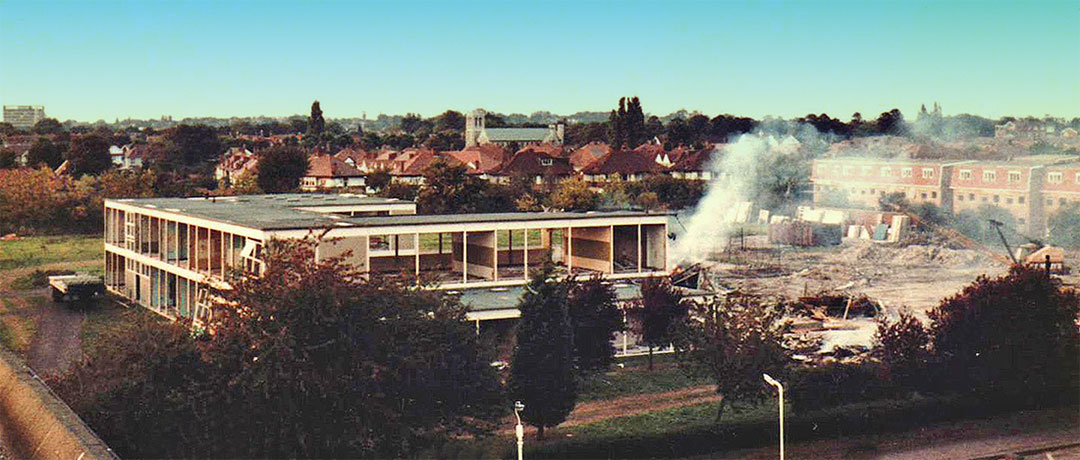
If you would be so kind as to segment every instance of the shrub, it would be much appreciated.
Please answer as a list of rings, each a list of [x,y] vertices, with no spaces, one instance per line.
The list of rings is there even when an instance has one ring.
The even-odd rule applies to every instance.
[[[1060,289],[1053,280],[1038,270],[1015,266],[1008,275],[993,279],[982,277],[959,294],[944,301],[930,313],[933,350],[945,368],[944,385],[954,390],[1000,403],[1025,405],[1062,402],[1062,398],[1074,399],[1077,395],[1076,388],[1080,387],[1080,336],[1076,324],[1077,314],[1080,309],[1080,295]]]
[[[928,346],[931,338],[920,320],[907,312],[901,312],[900,317],[896,322],[890,323],[883,319],[879,322],[877,330],[874,336],[874,353],[881,361],[886,380],[908,387],[924,388],[928,361],[930,356]]]

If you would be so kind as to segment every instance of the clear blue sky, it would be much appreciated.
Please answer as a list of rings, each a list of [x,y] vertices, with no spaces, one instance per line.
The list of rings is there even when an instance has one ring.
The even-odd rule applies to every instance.
[[[312,100],[319,99],[328,118],[412,112],[433,116],[448,108],[463,111],[479,107],[506,113],[544,110],[560,113],[610,110],[622,95],[640,95],[646,112],[664,114],[682,108],[714,114],[791,117],[823,112],[846,119],[857,110],[868,118],[895,107],[912,117],[921,103],[941,102],[946,114],[1080,116],[1080,1],[1044,2],[895,2],[858,0],[849,2],[619,1],[273,2],[176,1],[70,2],[0,0],[0,104],[43,104],[49,117],[81,120],[155,117],[285,115],[307,112]]]

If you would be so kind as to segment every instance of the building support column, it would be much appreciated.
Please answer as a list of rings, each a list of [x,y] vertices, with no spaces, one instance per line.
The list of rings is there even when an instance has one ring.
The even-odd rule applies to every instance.
[[[637,228],[637,244],[636,248],[637,258],[637,271],[638,273],[642,272],[642,257],[643,253],[642,242],[642,225],[638,223]]]

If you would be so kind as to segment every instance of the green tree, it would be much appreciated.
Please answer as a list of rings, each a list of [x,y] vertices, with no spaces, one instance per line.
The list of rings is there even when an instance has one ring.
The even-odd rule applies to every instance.
[[[366,186],[372,189],[377,193],[383,190],[391,183],[392,177],[386,170],[379,170],[368,174],[365,179]]]
[[[183,124],[164,131],[164,138],[165,145],[159,152],[158,160],[164,168],[170,169],[201,166],[210,161],[216,161],[225,150],[225,145],[214,128],[204,125],[191,125]]]
[[[877,133],[884,135],[902,135],[905,131],[904,119],[902,114],[899,110],[894,108],[890,111],[881,114],[876,121]]]
[[[615,349],[613,345],[614,333],[622,329],[623,319],[613,286],[605,281],[602,275],[598,273],[580,282],[574,280],[570,282],[568,303],[570,320],[573,330],[574,345],[573,352],[578,369],[585,371],[594,371],[606,369],[614,362]]]
[[[459,131],[447,130],[443,130],[432,133],[428,139],[427,143],[427,147],[433,150],[440,151],[449,151],[464,149],[464,140],[463,136]]]
[[[319,102],[317,100],[312,103],[310,117],[309,119],[307,133],[316,137],[320,136],[324,132],[326,125]]]
[[[642,282],[641,289],[641,298],[636,309],[636,327],[643,340],[648,347],[649,369],[653,369],[653,349],[664,347],[678,340],[688,317],[689,305],[678,291],[665,279],[650,277]]]
[[[551,207],[567,211],[593,210],[598,206],[600,199],[599,194],[590,190],[588,184],[583,180],[577,177],[562,181],[559,185],[549,197]]]
[[[417,206],[423,214],[444,214],[509,211],[513,209],[513,199],[506,195],[505,187],[497,186],[467,174],[464,165],[450,165],[442,159],[438,159],[425,169],[424,174],[425,181],[417,197]]]
[[[545,427],[553,427],[563,422],[576,404],[577,392],[573,358],[574,339],[567,308],[567,284],[554,279],[553,269],[549,264],[533,273],[519,304],[521,318],[517,328],[517,340],[512,359],[508,387],[511,398],[523,402],[526,408],[521,412],[522,421],[538,428],[538,436],[542,440]]]
[[[70,163],[70,173],[75,177],[85,174],[96,175],[107,170],[112,167],[112,161],[109,152],[109,143],[99,135],[92,134],[75,137],[72,141],[71,145],[66,154],[66,158]]]
[[[35,123],[32,129],[33,132],[37,134],[58,134],[64,131],[63,125],[59,121],[54,118],[45,118]]]
[[[307,174],[309,167],[309,162],[307,154],[299,148],[294,146],[276,146],[262,152],[256,167],[257,181],[259,188],[268,193],[278,193],[296,190],[300,184],[300,179]]]
[[[702,322],[690,333],[691,347],[691,356],[698,369],[712,377],[722,398],[717,414],[717,423],[721,422],[725,407],[744,402],[760,402],[770,395],[770,390],[761,380],[762,372],[783,378],[787,361],[787,353],[783,345],[783,335],[789,328],[782,320],[782,309],[763,305],[758,299],[751,296],[738,294],[730,296],[720,296],[702,305],[696,306],[694,316]]]
[[[14,168],[18,166],[17,161],[17,154],[15,151],[7,149],[0,149],[0,169],[10,169]]]
[[[944,370],[944,387],[974,395],[985,401],[998,401],[1005,404],[1041,404],[1075,399],[1080,385],[1080,333],[1076,325],[1080,296],[1075,292],[1064,290],[1040,270],[1015,266],[1008,275],[993,279],[982,277],[955,296],[945,300],[929,314],[933,349]]]
[[[53,169],[57,168],[63,161],[63,152],[61,148],[46,137],[38,137],[28,152],[27,157],[26,166],[33,167],[43,164],[48,166]]]
[[[1049,217],[1048,222],[1048,229],[1051,241],[1055,244],[1074,249],[1080,249],[1080,203],[1074,202],[1066,206],[1061,208]]]
[[[134,329],[104,336],[102,348],[54,387],[120,455],[135,457],[387,458],[415,456],[438,440],[475,431],[479,421],[496,419],[503,400],[490,358],[466,320],[463,306],[437,292],[413,290],[377,277],[367,281],[339,259],[314,260],[315,241],[274,240],[267,243],[264,274],[259,278],[233,277],[231,290],[220,292],[211,325],[215,333],[194,338],[185,323],[164,324],[149,320]]]
[[[464,132],[465,122],[465,118],[463,114],[452,110],[448,110],[435,118],[434,127],[435,131],[453,131],[459,133]]]
[[[611,111],[608,123],[608,140],[613,149],[632,148],[641,144],[646,138],[645,118],[641,107],[640,100],[636,96],[629,99],[625,97],[620,98],[618,108]]]

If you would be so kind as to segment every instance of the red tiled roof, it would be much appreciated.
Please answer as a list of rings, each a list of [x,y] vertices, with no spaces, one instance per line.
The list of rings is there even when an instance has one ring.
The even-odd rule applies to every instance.
[[[570,154],[570,162],[576,170],[582,170],[601,158],[608,154],[612,151],[611,147],[604,143],[592,142],[576,150]]]
[[[517,153],[500,168],[498,173],[507,176],[519,175],[530,176],[568,176],[576,173],[567,158],[556,157],[544,152],[526,149]]]
[[[452,151],[442,152],[443,157],[453,158],[456,161],[466,166],[469,174],[482,174],[494,172],[502,166],[507,157],[505,149],[495,144],[487,144],[478,146],[471,146],[459,151]]]
[[[657,172],[661,171],[663,168],[652,160],[638,153],[631,151],[615,151],[607,154],[586,167],[581,171],[587,174],[635,174]]]
[[[678,171],[704,171],[709,167],[709,163],[713,150],[713,146],[707,146],[703,148],[681,155],[677,162],[670,169]]]
[[[343,161],[351,158],[355,164],[359,165],[365,158],[369,158],[369,153],[361,149],[345,148],[335,154],[334,157]]]
[[[548,143],[529,145],[519,150],[518,153],[531,150],[533,151],[542,152],[552,157],[567,157],[564,146]]]
[[[361,177],[365,174],[341,160],[330,155],[319,155],[311,159],[307,177]]]

